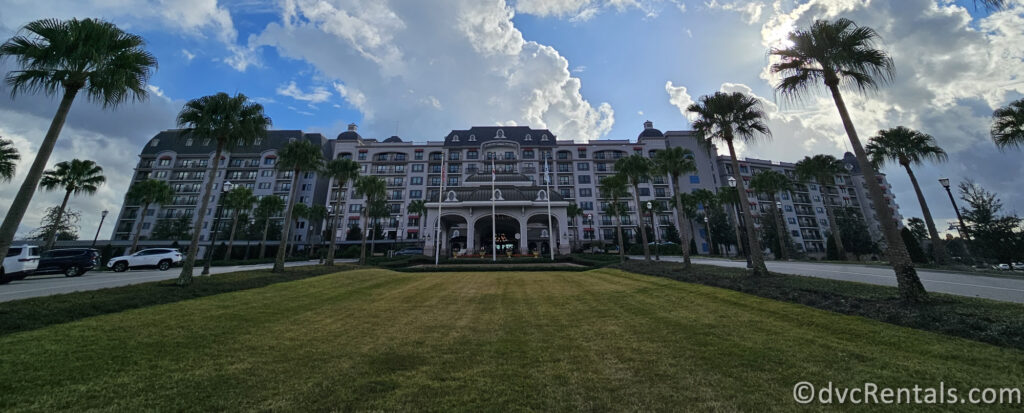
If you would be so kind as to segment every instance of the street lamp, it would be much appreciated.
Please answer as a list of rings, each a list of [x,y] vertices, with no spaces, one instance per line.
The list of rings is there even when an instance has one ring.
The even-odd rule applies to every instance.
[[[108,210],[103,210],[101,213],[101,220],[97,229],[96,233],[92,242],[91,247],[95,247],[98,237],[98,236],[103,225],[105,219],[109,212]]]
[[[946,178],[939,179],[940,184],[944,187],[947,193],[956,213],[960,226],[958,229],[958,231],[963,239],[970,240],[970,236],[968,232],[967,227],[964,222],[962,216],[953,196],[952,196],[950,188],[950,180]]]
[[[218,232],[217,228],[220,221],[222,207],[224,195],[231,190],[233,185],[229,181],[225,181],[222,186],[222,193],[218,198],[213,225],[211,228],[211,238],[209,250],[206,255],[206,257],[201,275],[209,275],[209,271],[212,259]]]
[[[655,248],[656,260],[660,260],[660,254],[658,228],[653,215],[653,205],[651,201],[646,202],[646,206],[648,213],[652,220],[652,231],[654,234]]]

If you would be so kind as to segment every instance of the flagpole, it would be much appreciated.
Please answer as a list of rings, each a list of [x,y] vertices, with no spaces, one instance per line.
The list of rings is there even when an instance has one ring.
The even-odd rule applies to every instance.
[[[554,261],[554,234],[552,225],[551,210],[551,197],[550,186],[551,182],[550,173],[550,169],[548,163],[549,158],[545,160],[545,178],[547,201],[547,212],[549,232],[549,248],[551,261]]]
[[[491,195],[492,217],[492,262],[496,262],[496,257],[497,253],[496,248],[496,195],[495,188],[496,174],[495,161],[493,156],[492,158],[492,188]]]
[[[446,154],[443,150],[442,154],[441,167],[441,180],[439,190],[437,222],[435,228],[435,266],[439,265],[439,258],[441,247],[439,236],[440,234],[441,216],[444,192],[445,178],[445,162]]]

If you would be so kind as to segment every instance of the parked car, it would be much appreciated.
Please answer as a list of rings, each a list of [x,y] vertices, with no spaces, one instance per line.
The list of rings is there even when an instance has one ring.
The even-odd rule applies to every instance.
[[[157,268],[163,271],[167,270],[176,264],[179,264],[183,259],[181,252],[175,249],[165,248],[152,248],[142,250],[130,255],[115,257],[110,259],[106,266],[116,272],[122,272],[134,268]]]
[[[1003,264],[998,264],[994,266],[993,265],[994,269],[1003,270],[1010,270],[1010,265],[1005,263],[1001,263]]]
[[[1020,262],[1014,262],[1016,263],[1012,263],[1011,265],[1014,270],[1024,270],[1024,263]]]
[[[394,255],[424,255],[424,249],[417,247],[408,247],[395,252]]]
[[[39,247],[28,245],[23,245],[19,246],[11,246],[8,250],[7,254],[0,267],[0,285],[15,280],[20,280],[33,273],[36,269],[38,265],[39,255],[38,256]]]
[[[100,265],[100,254],[98,250],[89,248],[69,248],[65,249],[54,249],[42,253],[35,274],[47,274],[62,273],[67,277],[73,277],[80,276],[96,267]]]

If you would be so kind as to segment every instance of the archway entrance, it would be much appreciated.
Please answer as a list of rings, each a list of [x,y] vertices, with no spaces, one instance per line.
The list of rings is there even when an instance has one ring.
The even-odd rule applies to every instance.
[[[476,239],[474,243],[477,251],[482,251],[491,252],[493,238],[495,241],[498,254],[504,254],[510,251],[514,254],[520,253],[519,248],[519,241],[516,237],[520,230],[520,225],[518,220],[512,217],[498,214],[494,219],[496,228],[492,229],[491,224],[492,219],[490,215],[479,218],[476,222],[475,227],[475,235]]]
[[[528,245],[531,252],[538,251],[543,257],[550,253],[552,245],[557,253],[559,249],[560,244],[559,229],[559,223],[557,217],[553,215],[551,217],[551,223],[554,233],[549,233],[548,218],[548,214],[537,214],[529,217],[527,221]]]
[[[441,217],[441,228],[439,236],[441,241],[442,255],[449,257],[456,253],[463,254],[468,247],[467,244],[467,222],[464,217],[456,214],[447,214]]]

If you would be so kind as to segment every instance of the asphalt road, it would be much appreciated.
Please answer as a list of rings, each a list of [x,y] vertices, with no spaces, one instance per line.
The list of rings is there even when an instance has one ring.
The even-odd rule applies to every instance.
[[[69,278],[59,274],[32,276],[0,286],[0,302],[79,291],[93,290],[169,279],[177,278],[180,273],[180,267],[175,267],[166,271],[154,269],[131,270],[122,273],[110,272],[88,272],[82,276]],[[257,264],[253,265],[211,267],[211,274],[215,274],[265,268],[271,268],[273,264]],[[288,262],[285,266],[297,266],[315,264],[315,261],[306,261]],[[201,267],[196,267],[196,273],[201,272]],[[352,260],[340,260],[343,262]]]
[[[1024,303],[1024,278],[1005,277],[996,277],[946,271],[935,271],[924,269],[918,269],[918,274],[927,291],[1006,301]],[[890,286],[898,285],[891,267],[868,265],[767,261],[766,264],[769,270],[775,272]],[[692,258],[693,263],[742,268],[746,266],[746,262],[715,259]],[[662,257],[662,260],[681,261],[682,257]]]

